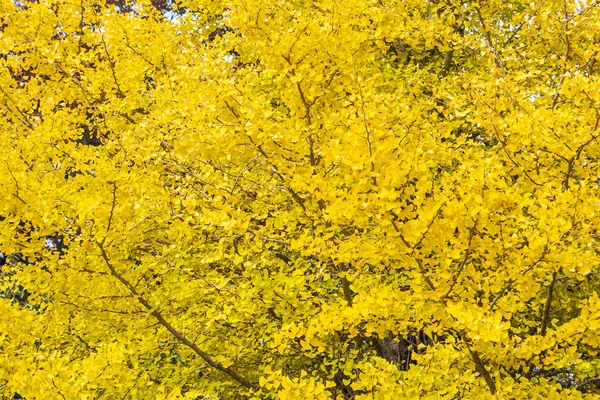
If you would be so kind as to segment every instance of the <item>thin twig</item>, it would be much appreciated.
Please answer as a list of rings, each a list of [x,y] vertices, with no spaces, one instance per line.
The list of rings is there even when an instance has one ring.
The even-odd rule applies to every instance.
[[[27,205],[27,204],[20,196],[19,190],[20,191],[17,179],[15,177],[7,161],[5,159],[5,163],[8,170],[12,178],[15,183],[16,188],[16,192],[12,195],[19,200],[24,204]]]
[[[454,288],[457,283],[460,276],[463,270],[467,264],[468,259],[470,255],[471,251],[472,240],[476,231],[476,224],[475,222],[472,228],[471,228],[468,240],[467,249],[465,253],[462,261],[459,267],[457,272],[454,276],[447,292],[443,297],[447,299]]]
[[[498,301],[512,286],[516,282],[517,278],[511,278],[505,285],[496,296],[491,303],[489,308],[491,309],[495,306]],[[544,260],[545,256],[549,253],[550,249],[550,245],[546,245],[539,258],[536,259],[533,263],[523,270],[520,274],[522,276],[531,270],[537,265]]]
[[[106,231],[106,233],[102,241],[102,245],[103,244],[105,243],[108,236],[108,234],[111,228],[114,215],[114,212],[116,204],[116,194],[117,188],[116,183],[113,181],[109,183],[111,183],[113,187],[112,196],[112,202],[108,220]]]
[[[575,163],[580,157],[582,152],[586,146],[590,144],[598,138],[600,134],[596,134],[582,144],[578,147],[575,154],[570,158],[568,162],[568,166],[565,178],[563,187],[563,191],[569,190],[569,180],[573,172],[574,167]],[[593,130],[594,133],[598,128],[600,121],[600,113],[598,113],[596,121]]]

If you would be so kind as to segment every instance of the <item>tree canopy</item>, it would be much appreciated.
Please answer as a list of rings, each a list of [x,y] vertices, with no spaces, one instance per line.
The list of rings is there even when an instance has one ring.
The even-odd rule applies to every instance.
[[[358,1],[316,0],[0,0],[0,395],[5,398],[46,399],[413,399],[596,399],[600,391],[600,257],[597,227],[600,223],[600,7],[594,0],[368,0]]]

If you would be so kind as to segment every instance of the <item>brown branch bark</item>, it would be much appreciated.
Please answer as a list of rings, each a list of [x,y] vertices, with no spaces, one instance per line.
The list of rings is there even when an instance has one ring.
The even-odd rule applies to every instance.
[[[568,162],[568,166],[564,182],[563,190],[566,191],[569,187],[569,181],[574,169],[575,162],[579,160],[581,154],[585,147],[597,139],[600,135],[600,134],[596,134],[586,141],[579,146],[576,151],[572,158],[570,158]],[[598,128],[600,121],[600,115],[598,115],[592,132],[595,132]]]
[[[115,68],[116,62],[113,60],[108,51],[108,47],[107,46],[103,34],[102,37],[102,42],[104,50],[105,53],[108,61],[112,76],[114,82],[117,90],[117,94],[120,99],[124,98],[125,96],[124,92],[123,92],[119,83],[116,75]]]
[[[511,278],[505,285],[495,297],[489,306],[490,310],[493,309],[496,304],[499,300],[512,286],[516,282],[517,278]],[[540,262],[544,261],[545,256],[549,253],[550,249],[550,245],[546,245],[542,253],[538,259],[537,259],[530,265],[522,271],[521,271],[520,275],[523,276],[537,266]]]
[[[156,319],[158,323],[168,330],[179,342],[192,350],[211,367],[225,374],[243,386],[251,389],[258,390],[258,385],[252,383],[240,375],[235,371],[229,368],[225,367],[220,363],[212,359],[212,357],[202,350],[193,342],[186,337],[169,323],[158,310],[154,309],[146,299],[138,293],[135,287],[119,273],[111,262],[102,243],[96,242],[102,257],[111,274],[115,278],[128,289],[131,294],[136,298],[143,307],[149,311],[152,316]]]
[[[454,52],[453,50],[450,50],[445,53],[443,63],[443,67],[441,75],[442,78],[447,76],[449,74],[452,63],[453,56]]]
[[[19,108],[17,104],[4,90],[0,85],[0,91],[4,95],[6,99],[13,103],[14,107],[17,112],[15,113],[12,108],[7,106],[7,108],[11,113],[20,115],[20,117],[17,117],[28,129],[33,130],[35,129],[35,125],[31,122],[26,114]]]
[[[467,249],[460,265],[457,272],[454,276],[447,292],[443,297],[446,298],[450,295],[458,281],[461,274],[467,264],[472,248],[472,240],[474,236],[476,229],[476,224],[475,222],[472,228],[471,228],[468,240]]]
[[[483,361],[476,350],[473,350],[467,345],[473,361],[475,363],[476,369],[483,377],[492,395],[494,395],[497,390],[495,382],[486,367]]]
[[[557,272],[555,271],[552,276],[552,279],[547,289],[546,294],[546,298],[542,314],[542,320],[540,328],[540,335],[545,336],[550,319],[550,315],[551,305],[553,297],[553,289],[557,279]],[[534,369],[534,365],[532,359],[529,362],[529,369],[526,375],[526,379],[531,379]]]
[[[13,180],[15,183],[16,190],[14,194],[13,192],[13,196],[19,200],[24,204],[27,205],[27,204],[20,196],[20,190],[18,182],[11,169],[10,168],[9,163],[6,161],[5,160],[6,167]]]

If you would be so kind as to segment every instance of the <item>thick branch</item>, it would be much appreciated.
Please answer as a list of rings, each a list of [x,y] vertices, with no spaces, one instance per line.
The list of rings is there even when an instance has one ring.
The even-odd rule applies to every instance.
[[[475,363],[476,369],[483,377],[493,396],[496,392],[496,385],[491,375],[487,369],[483,361],[476,350],[472,350],[469,346],[468,348],[470,353],[473,361]]]
[[[352,307],[353,301],[352,295],[352,291],[350,287],[350,283],[346,277],[344,276],[342,279],[342,286],[344,298],[346,300],[349,307]]]
[[[540,335],[545,336],[549,321],[549,317],[552,299],[553,297],[553,288],[556,282],[557,276],[557,272],[553,272],[552,279],[547,289],[546,300],[544,306],[543,313],[542,322],[540,330]]]
[[[445,53],[443,63],[443,69],[441,75],[442,78],[447,76],[449,74],[452,63],[452,60],[454,52],[453,50],[450,50]]]

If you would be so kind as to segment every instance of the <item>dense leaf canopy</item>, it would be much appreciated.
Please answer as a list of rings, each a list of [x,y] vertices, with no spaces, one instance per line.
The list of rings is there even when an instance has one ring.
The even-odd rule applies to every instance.
[[[360,0],[183,0],[171,1],[83,0],[0,0],[0,286],[0,396],[9,399],[207,399],[226,398],[486,399],[596,398],[600,392],[600,257],[597,227],[600,222],[600,62],[600,8],[594,0]]]

